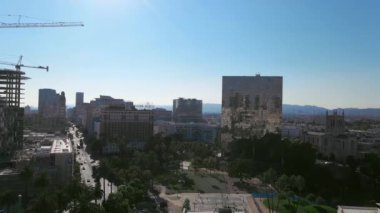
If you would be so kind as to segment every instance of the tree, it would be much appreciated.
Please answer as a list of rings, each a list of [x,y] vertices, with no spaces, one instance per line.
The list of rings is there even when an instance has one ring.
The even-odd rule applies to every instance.
[[[275,184],[277,188],[279,191],[284,192],[289,191],[291,188],[291,181],[289,177],[287,175],[283,174],[284,175],[281,175],[278,179]]]
[[[37,188],[42,189],[40,190],[46,189],[46,188],[49,184],[49,180],[47,176],[47,174],[48,173],[44,172],[40,174],[39,175],[35,180],[34,183]]]
[[[25,186],[24,201],[27,203],[29,199],[29,186],[31,181],[32,181],[34,173],[33,169],[32,169],[29,165],[24,167],[20,174],[21,179],[24,181]]]
[[[70,196],[66,193],[64,192],[66,191],[59,189],[61,190],[56,191],[55,196],[55,197],[57,204],[57,208],[59,212],[63,212],[66,208],[70,200]]]
[[[316,196],[314,194],[310,193],[306,196],[306,198],[309,202],[314,203],[316,200]]]
[[[183,209],[187,209],[185,210],[187,211],[191,209],[190,206],[190,202],[188,198],[186,198],[183,204]]]
[[[28,212],[37,213],[49,213],[53,212],[58,208],[56,200],[49,194],[44,192],[38,197],[33,199],[29,205],[30,206],[28,210]]]
[[[316,198],[315,203],[320,205],[324,205],[326,202],[323,198],[319,196],[319,197]]]
[[[229,175],[233,177],[239,177],[241,182],[244,178],[252,176],[252,168],[254,168],[254,164],[253,160],[249,159],[238,159],[233,161],[229,164],[228,171]]]
[[[104,204],[104,207],[107,212],[112,213],[127,212],[125,213],[131,212],[131,208],[129,202],[129,200],[123,197],[123,194],[119,192],[113,194],[112,195],[111,193],[107,200]]]
[[[263,183],[267,184],[269,188],[274,184],[277,178],[277,174],[275,170],[271,168],[270,168],[261,175],[261,179],[263,182]],[[272,212],[274,211],[274,205],[275,207],[274,200],[274,195],[272,195],[271,195],[269,200],[268,198],[268,203],[269,211]],[[267,193],[273,190],[271,190],[271,189],[267,191]],[[279,203],[279,200],[278,201]]]
[[[298,175],[299,176],[295,176],[294,179],[294,186],[298,193],[302,193],[305,187],[306,183],[305,179],[302,176]]]
[[[347,156],[346,160],[346,164],[350,167],[352,171],[355,171],[358,165],[358,163],[354,157],[350,155],[351,156]]]
[[[6,206],[7,212],[10,212],[10,207],[17,203],[17,199],[18,199],[17,195],[13,192],[9,191],[6,191],[6,192],[2,194],[0,198],[0,202],[1,204]]]

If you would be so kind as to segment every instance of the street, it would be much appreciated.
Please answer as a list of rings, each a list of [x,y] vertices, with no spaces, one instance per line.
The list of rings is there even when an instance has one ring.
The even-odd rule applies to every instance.
[[[99,162],[92,159],[90,155],[86,151],[86,144],[83,143],[83,147],[82,148],[78,148],[80,145],[80,139],[84,140],[83,136],[82,138],[82,134],[80,131],[79,133],[78,129],[74,126],[68,129],[73,136],[73,143],[74,145],[73,150],[75,150],[76,156],[76,160],[80,166],[81,179],[83,183],[84,183],[88,186],[93,187],[95,187],[95,180],[93,176],[93,169],[92,171],[93,166],[98,166]],[[107,179],[103,180],[103,178],[100,179],[101,189],[105,189],[105,199],[107,199],[109,195],[111,192],[111,184]],[[112,192],[116,192],[117,190],[117,186],[113,184],[112,187]],[[77,138],[76,132],[78,131],[78,136]],[[103,183],[104,185],[105,183],[105,188],[104,187]]]

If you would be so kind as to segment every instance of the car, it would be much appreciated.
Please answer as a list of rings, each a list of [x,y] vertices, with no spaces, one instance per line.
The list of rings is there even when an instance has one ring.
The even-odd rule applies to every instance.
[[[82,170],[85,170],[85,167],[82,167]]]
[[[87,182],[90,182],[89,178],[88,180],[87,178]]]

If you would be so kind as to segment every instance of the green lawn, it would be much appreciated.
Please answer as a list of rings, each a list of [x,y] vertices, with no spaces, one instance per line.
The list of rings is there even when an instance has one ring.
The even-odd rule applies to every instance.
[[[308,204],[305,202],[300,202],[299,207],[298,205],[297,213],[336,213],[337,210],[331,207],[323,205],[318,205]],[[286,199],[281,199],[279,205],[279,212],[284,213],[292,213],[292,208],[291,206]],[[271,206],[273,206],[276,208],[277,208],[277,199],[274,199],[274,205],[271,203]],[[267,198],[264,202],[265,206],[269,207],[268,202],[269,200]],[[271,202],[272,202],[272,200],[269,201]]]
[[[223,175],[215,174],[210,174],[202,172],[192,172],[182,172],[183,175],[177,174],[166,175],[166,176],[160,178],[160,183],[165,185],[169,189],[169,193],[198,193],[196,192],[203,193],[223,193],[227,192],[226,184]],[[184,175],[187,178],[183,178]],[[193,184],[189,184],[190,181]]]
[[[226,184],[222,175],[216,174],[210,174],[195,172],[197,173],[191,172],[187,172],[187,176],[194,181],[194,191],[208,193],[223,193],[227,192],[227,189]]]

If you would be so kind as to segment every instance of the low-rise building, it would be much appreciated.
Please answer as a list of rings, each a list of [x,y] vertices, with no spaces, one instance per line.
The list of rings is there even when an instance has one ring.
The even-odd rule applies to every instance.
[[[357,141],[355,137],[351,137],[347,131],[346,133],[344,118],[344,112],[340,115],[338,115],[337,111],[334,111],[332,115],[329,115],[327,111],[326,116],[326,128],[325,132],[306,132],[302,137],[303,141],[311,144],[317,149],[319,153],[333,160],[344,161],[350,156],[357,157]]]
[[[152,109],[154,121],[171,121],[172,119],[172,111],[167,110],[162,108],[154,108],[156,109]]]
[[[203,100],[178,98],[173,100],[173,121],[176,122],[186,123],[187,122],[201,122],[202,120],[202,101]]]
[[[281,127],[281,134],[282,138],[294,139],[298,139],[301,138],[302,134],[302,128],[298,126],[284,125],[282,126]]]
[[[337,213],[380,213],[380,209],[377,207],[365,207],[347,206],[338,206],[338,208]]]
[[[74,170],[74,156],[73,149],[69,140],[63,139],[56,139],[49,145],[42,145],[38,148],[36,150],[34,158],[35,166],[36,170],[42,172],[47,172],[50,177],[55,183],[63,185],[72,179]]]

